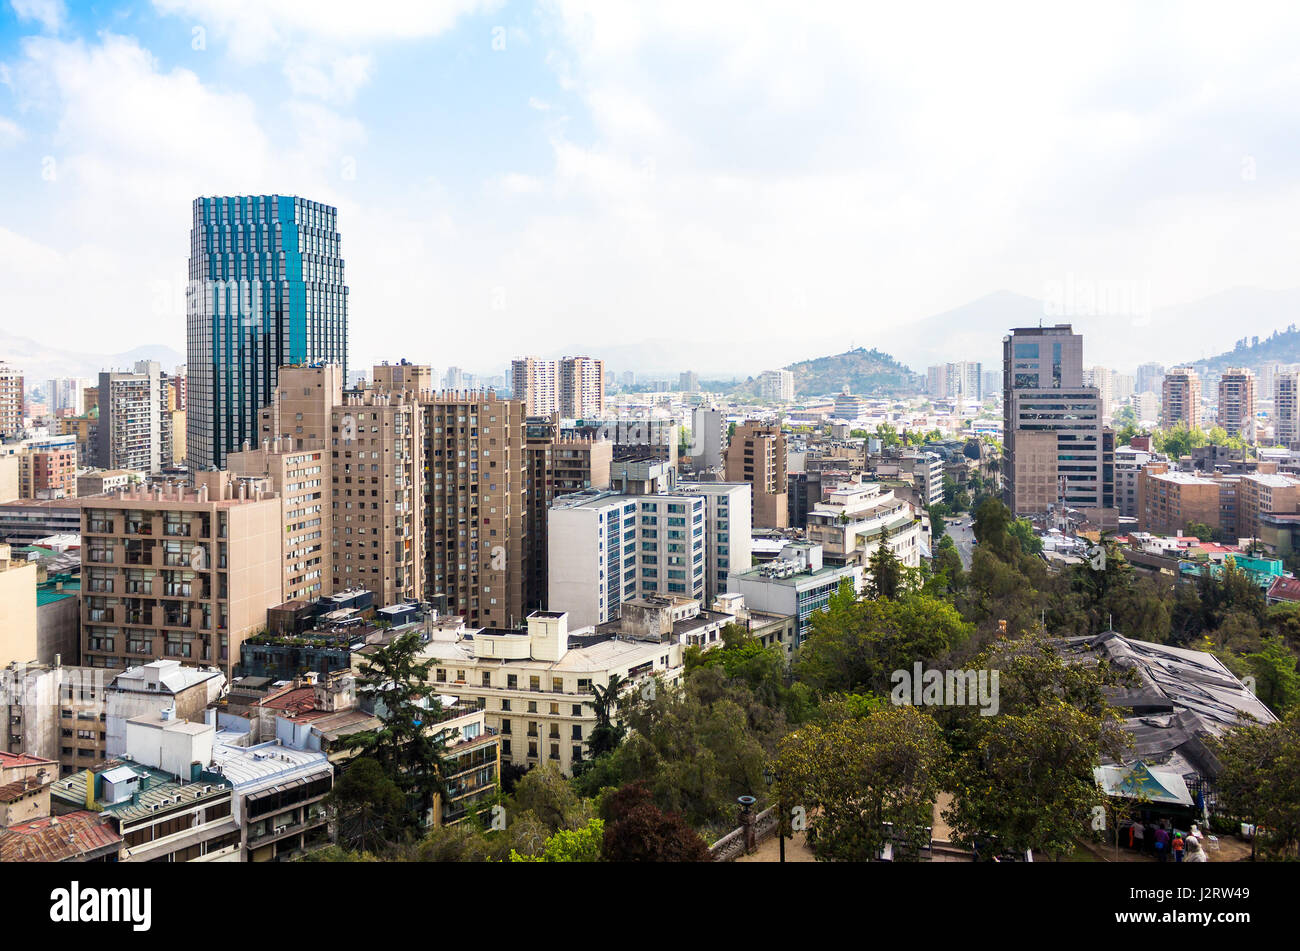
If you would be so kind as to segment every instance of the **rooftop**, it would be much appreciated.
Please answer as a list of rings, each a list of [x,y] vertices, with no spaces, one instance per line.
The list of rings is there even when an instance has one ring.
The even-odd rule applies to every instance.
[[[89,853],[100,851],[109,851],[122,842],[121,837],[94,812],[80,811],[61,816],[42,818],[16,824],[0,830],[0,864],[25,861],[58,862],[76,859]]]

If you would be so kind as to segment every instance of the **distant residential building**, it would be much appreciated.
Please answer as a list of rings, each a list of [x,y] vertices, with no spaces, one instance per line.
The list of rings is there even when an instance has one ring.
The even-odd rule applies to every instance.
[[[760,399],[772,402],[794,402],[794,377],[792,371],[784,369],[764,370],[758,377],[758,394]]]
[[[1279,371],[1274,376],[1273,394],[1274,398],[1273,416],[1275,428],[1275,440],[1282,445],[1289,447],[1300,441],[1300,374],[1295,371]]]
[[[69,436],[43,438],[39,443],[17,453],[19,464],[20,498],[39,499],[72,498],[78,494],[77,470],[77,450],[74,437]]]
[[[1137,477],[1138,491],[1138,522],[1140,530],[1154,534],[1171,535],[1184,531],[1189,523],[1207,524],[1212,528],[1220,528],[1220,484],[1216,480],[1197,475],[1169,470],[1166,464],[1149,463],[1140,470]]]
[[[700,385],[698,373],[691,371],[684,371],[679,376],[679,389],[685,393],[697,393],[700,389]]]
[[[1190,429],[1201,428],[1201,380],[1195,371],[1189,367],[1177,367],[1172,369],[1164,376],[1162,384],[1162,406],[1161,423],[1163,427],[1169,428],[1180,424]]]
[[[967,400],[982,401],[985,388],[984,374],[981,363],[961,361],[931,366],[927,368],[927,381],[926,392],[931,399],[944,400]]]
[[[1230,436],[1244,436],[1248,442],[1255,442],[1256,383],[1253,370],[1242,368],[1229,368],[1221,375],[1218,387],[1218,422]]]
[[[705,501],[705,603],[711,603],[728,592],[727,581],[732,572],[748,570],[752,565],[752,486],[747,483],[684,483],[679,484],[678,489],[681,494],[702,496]]]
[[[163,410],[166,404],[162,371],[156,361],[140,361],[132,372],[100,372],[98,389],[98,421],[94,462],[97,467],[108,469],[129,469],[151,473],[159,472],[164,462],[163,427]]]
[[[1129,446],[1122,446],[1115,449],[1115,490],[1116,506],[1121,517],[1139,517],[1138,477],[1142,469],[1152,458],[1151,453]]]
[[[809,541],[821,547],[823,558],[828,564],[865,566],[882,543],[887,544],[902,563],[909,567],[919,567],[921,556],[921,527],[910,504],[878,484],[849,482],[839,485],[827,493],[825,501],[814,504],[807,516]]]
[[[789,520],[786,439],[779,423],[750,420],[738,425],[725,454],[725,478],[729,483],[748,482],[752,485],[753,527],[758,528],[786,528]]]
[[[1165,369],[1161,364],[1150,362],[1138,365],[1135,376],[1135,392],[1140,393],[1161,393],[1162,385]]]
[[[866,416],[869,410],[869,406],[865,397],[849,393],[847,385],[840,394],[836,394],[833,413],[835,417],[852,423]]]
[[[24,377],[20,371],[10,365],[0,362],[0,437],[16,437],[24,431],[25,404]]]
[[[15,662],[22,663],[36,660],[38,655],[37,618],[37,566],[33,563],[13,560],[11,546],[0,542],[0,646],[0,666]]]
[[[692,459],[697,470],[708,469],[722,465],[728,440],[728,422],[725,414],[720,409],[700,406],[693,411],[692,422]]]
[[[772,615],[795,618],[795,645],[801,644],[808,634],[811,616],[815,611],[825,609],[830,599],[844,580],[848,580],[857,592],[861,590],[861,569],[855,565],[824,565],[821,546],[813,543],[787,543],[777,559],[746,571],[735,573],[729,578],[728,591],[743,595],[748,609]]]
[[[142,484],[147,481],[147,473],[121,469],[103,470],[94,469],[80,473],[77,477],[77,496],[101,495],[126,488],[134,484]]]

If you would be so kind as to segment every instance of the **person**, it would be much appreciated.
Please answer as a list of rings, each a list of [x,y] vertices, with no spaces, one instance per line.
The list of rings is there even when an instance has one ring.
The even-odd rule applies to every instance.
[[[1172,843],[1172,850],[1176,863],[1181,863],[1184,858],[1185,843],[1183,838],[1180,833],[1175,832]]]
[[[1195,836],[1188,837],[1186,845],[1186,857],[1185,861],[1191,863],[1201,863],[1208,862],[1208,854],[1205,848],[1202,846],[1199,838]]]
[[[1154,843],[1155,854],[1160,862],[1166,862],[1168,857],[1169,834],[1163,826],[1156,828]]]
[[[1133,848],[1140,853],[1146,850],[1144,840],[1145,834],[1144,825],[1139,821],[1133,823],[1131,830],[1131,843]]]

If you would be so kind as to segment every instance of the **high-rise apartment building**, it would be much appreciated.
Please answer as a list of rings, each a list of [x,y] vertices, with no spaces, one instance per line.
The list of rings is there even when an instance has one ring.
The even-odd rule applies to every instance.
[[[1256,382],[1253,370],[1242,368],[1228,368],[1221,376],[1218,387],[1218,422],[1230,436],[1242,436],[1253,443],[1255,435]]]
[[[259,410],[272,403],[280,367],[321,361],[339,365],[347,376],[347,294],[335,208],[299,197],[266,195],[199,198],[194,201],[187,295],[187,462],[193,471],[223,467],[226,454],[258,439]]]
[[[175,484],[82,499],[82,655],[86,666],[118,668],[168,658],[185,664],[219,666],[229,679],[243,640],[265,626],[267,609],[282,602],[281,503],[265,481],[233,479],[228,472],[195,472],[193,488]]]
[[[732,572],[747,571],[752,565],[752,486],[747,483],[679,483],[678,494],[703,497],[705,504],[705,603],[712,604],[721,595],[728,591],[728,578]]]
[[[1098,517],[1105,520],[1114,507],[1113,436],[1104,426],[1100,392],[1083,381],[1082,335],[1073,333],[1069,323],[1045,327],[1017,328],[1003,339],[1005,486],[1005,501],[1016,515],[1042,514],[1062,503],[1068,507],[1098,510]]]
[[[424,420],[418,403],[405,392],[370,391],[346,396],[344,404],[332,409],[329,449],[332,464],[330,482],[331,547],[334,591],[361,586],[372,591],[381,605],[420,600],[424,595],[424,499],[421,478],[424,467]]]
[[[511,379],[512,383],[512,398],[524,402],[526,415],[538,417],[549,417],[559,413],[558,370],[556,362],[540,360],[532,357],[524,357],[512,361]]]
[[[285,449],[327,447],[331,436],[332,410],[343,403],[343,375],[341,367],[328,364],[318,364],[307,366],[281,367],[271,403],[259,411],[259,434],[253,445],[278,438],[283,440]]]
[[[525,449],[525,413],[522,401],[500,399],[493,392],[444,391],[421,398],[424,431],[425,598],[443,604],[446,610],[464,617],[469,625],[511,629],[524,621],[526,592],[527,456]]]
[[[728,422],[725,414],[715,407],[707,407],[702,406],[694,409],[692,417],[692,439],[691,450],[693,462],[697,470],[713,468],[723,464],[724,454],[728,441]]]
[[[13,437],[21,433],[24,428],[25,401],[24,390],[24,376],[20,371],[0,361],[0,437]]]
[[[47,398],[50,413],[55,416],[60,414],[75,416],[84,412],[84,391],[90,382],[81,378],[72,377],[50,379],[47,384],[48,391]]]
[[[614,444],[610,440],[595,436],[561,432],[556,417],[528,417],[525,426],[525,450],[527,461],[525,488],[525,606],[528,611],[538,610],[545,605],[547,585],[548,510],[556,500],[566,495],[590,489],[606,489],[610,483],[610,466],[613,459]]]
[[[136,364],[132,372],[101,372],[97,389],[98,419],[96,434],[95,467],[109,469],[128,469],[150,473],[158,472],[164,463],[164,443],[163,418],[167,400],[163,372],[156,361],[141,361]]]
[[[1101,403],[1101,412],[1103,420],[1109,420],[1113,411],[1116,400],[1113,385],[1114,372],[1108,368],[1099,366],[1086,369],[1083,373],[1083,385],[1097,389]]]
[[[1181,424],[1191,429],[1199,428],[1201,424],[1201,381],[1196,372],[1190,367],[1174,367],[1164,377],[1162,383],[1162,400],[1161,423],[1166,428]]]
[[[982,401],[984,389],[982,363],[962,361],[931,366],[927,368],[926,393],[933,399],[952,399]]]
[[[1164,365],[1152,362],[1138,365],[1135,376],[1135,392],[1140,393],[1148,392],[1159,394],[1162,390],[1162,383],[1165,371]]]
[[[725,454],[725,475],[727,483],[748,482],[752,487],[752,525],[757,528],[784,528],[788,526],[788,489],[786,440],[779,423],[751,420],[738,425]]]
[[[605,408],[604,392],[605,388],[604,367],[603,361],[584,356],[563,358],[558,364],[558,382],[559,412],[564,418],[584,419],[603,416]]]
[[[1291,449],[1293,443],[1300,441],[1300,374],[1295,371],[1279,370],[1274,375],[1274,384],[1273,388],[1274,404],[1273,414],[1275,430],[1275,441]]]
[[[700,390],[700,385],[698,373],[691,371],[685,371],[679,374],[679,389],[685,393],[698,393]]]
[[[784,369],[764,370],[758,377],[758,394],[760,399],[772,402],[792,402],[794,398],[794,380],[792,371]]]

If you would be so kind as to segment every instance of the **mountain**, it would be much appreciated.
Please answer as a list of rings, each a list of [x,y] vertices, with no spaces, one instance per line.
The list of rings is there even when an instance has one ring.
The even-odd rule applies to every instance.
[[[1080,291],[1086,282],[1076,281],[1069,285],[1063,282],[1055,289],[1072,288],[1054,304],[1008,291],[998,291],[961,306],[898,328],[889,337],[888,348],[909,365],[921,369],[937,363],[964,360],[980,361],[986,370],[1001,369],[1001,338],[1015,327],[1068,323],[1084,337],[1084,366],[1100,365],[1128,373],[1149,360],[1171,366],[1182,360],[1193,363],[1233,349],[1239,337],[1264,336],[1300,320],[1300,288],[1275,290],[1239,286],[1194,301],[1151,309],[1146,285],[1126,285],[1121,282],[1098,291],[1101,307]],[[1190,340],[1200,353],[1187,353]]]
[[[1268,337],[1244,337],[1239,339],[1233,349],[1210,358],[1189,362],[1202,374],[1220,374],[1229,367],[1247,367],[1259,373],[1261,366],[1269,363],[1300,364],[1300,331],[1294,321],[1283,330],[1276,330]]]
[[[923,377],[897,361],[894,357],[878,350],[859,347],[843,353],[793,363],[783,368],[793,372],[796,397],[819,396],[838,393],[847,385],[852,393],[864,395],[900,394],[919,392],[924,382]],[[758,396],[757,379],[750,379],[733,391],[734,397]]]
[[[187,361],[185,355],[169,347],[158,345],[144,345],[116,354],[95,354],[43,345],[29,338],[14,335],[0,331],[0,359],[22,371],[28,385],[60,377],[96,378],[101,370],[130,369],[139,360],[157,360],[165,371],[170,372]]]

